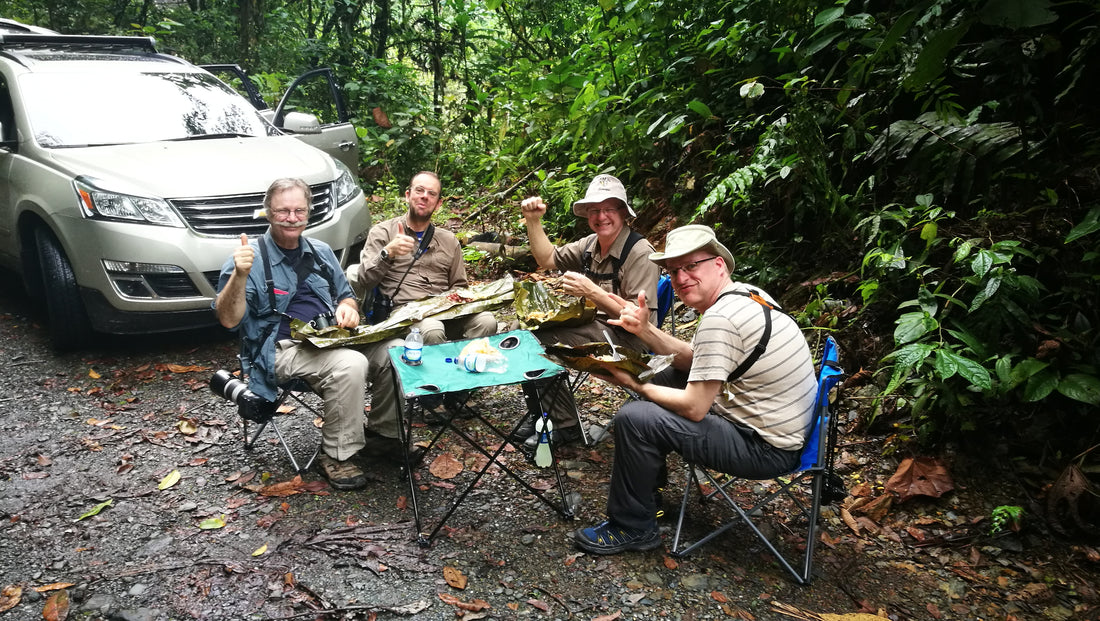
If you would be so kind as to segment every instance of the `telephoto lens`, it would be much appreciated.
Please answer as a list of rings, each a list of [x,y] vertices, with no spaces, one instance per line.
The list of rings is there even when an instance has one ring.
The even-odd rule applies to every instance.
[[[210,381],[210,387],[213,392],[238,406],[240,414],[243,418],[257,422],[263,422],[270,419],[275,414],[275,404],[257,395],[250,390],[246,382],[233,377],[229,371],[223,369],[215,372]]]

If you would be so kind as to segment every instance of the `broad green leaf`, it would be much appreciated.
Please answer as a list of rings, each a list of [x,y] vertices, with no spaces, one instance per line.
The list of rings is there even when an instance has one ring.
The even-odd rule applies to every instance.
[[[114,503],[112,498],[97,505],[90,510],[79,517],[73,522],[77,522],[90,517],[94,516],[98,514],[104,509]]]
[[[177,483],[181,477],[179,470],[173,470],[161,480],[158,486],[158,490],[163,490],[171,487]]]
[[[974,386],[984,390],[988,390],[992,388],[992,380],[988,370],[983,367],[980,363],[951,352],[950,354],[954,359],[958,367],[958,371],[959,375],[968,381]]]
[[[883,394],[890,394],[899,386],[911,370],[918,367],[934,348],[931,344],[912,344],[895,351],[885,357],[886,360],[893,359],[895,364],[891,379]]]
[[[915,341],[929,332],[938,328],[938,322],[925,311],[903,314],[897,321],[897,326],[894,332],[895,343],[904,344]]]
[[[920,238],[928,244],[935,240],[938,233],[938,225],[933,222],[928,222],[921,228]]]
[[[599,0],[599,4],[604,11],[610,11],[614,9],[617,0]]]
[[[1016,30],[1034,27],[1052,23],[1058,19],[1058,15],[1052,10],[1050,0],[988,0],[979,12],[982,23]]]
[[[929,38],[918,55],[914,71],[904,79],[903,84],[904,88],[911,92],[920,90],[942,73],[947,68],[946,57],[969,28],[970,23],[966,22],[956,27],[935,31]]]
[[[955,375],[958,370],[958,365],[956,360],[957,356],[953,355],[951,351],[942,349],[937,351],[934,361],[933,366],[937,374],[941,380],[945,380]]]
[[[833,22],[843,16],[844,11],[844,7],[832,7],[821,12],[816,15],[814,21],[814,26],[817,27]]]
[[[1058,384],[1057,388],[1058,392],[1072,399],[1095,406],[1100,406],[1100,379],[1093,375],[1081,374],[1070,374],[1063,378]]]
[[[967,345],[977,358],[983,359],[989,356],[986,344],[979,339],[965,328],[957,324],[953,324],[957,329],[947,329],[948,334],[954,337]]]
[[[1026,380],[1038,373],[1049,367],[1050,363],[1033,358],[1028,358],[1023,360],[1018,364],[1013,367],[1011,372],[1014,379],[1017,384]]]
[[[224,514],[219,517],[208,518],[199,523],[199,528],[206,530],[213,529],[218,529],[224,527],[226,523]]]
[[[493,11],[497,9],[503,4],[503,0],[486,0],[485,3],[486,8],[490,11]]]
[[[1070,243],[1080,238],[1100,230],[1100,208],[1093,208],[1086,215],[1083,221],[1073,227],[1064,240],[1065,243]]]
[[[918,301],[920,305],[920,308],[931,316],[935,316],[938,309],[937,301],[935,295],[925,287],[921,287],[918,291]]]
[[[1000,276],[994,276],[987,280],[983,289],[976,294],[970,305],[970,312],[977,310],[984,302],[995,294],[999,288],[1002,280]]]
[[[1007,355],[998,358],[995,364],[995,370],[998,380],[1009,389],[1015,386],[1012,375],[1011,356]]]
[[[1048,396],[1057,386],[1059,382],[1058,375],[1049,369],[1044,370],[1029,377],[1024,392],[1024,401],[1032,402],[1041,400]]]
[[[709,118],[714,116],[709,107],[704,103],[697,99],[695,99],[687,104],[689,108],[701,116]]]
[[[993,256],[987,251],[983,250],[979,250],[977,254],[971,263],[971,268],[974,274],[980,277],[984,277],[992,266],[993,262]]]

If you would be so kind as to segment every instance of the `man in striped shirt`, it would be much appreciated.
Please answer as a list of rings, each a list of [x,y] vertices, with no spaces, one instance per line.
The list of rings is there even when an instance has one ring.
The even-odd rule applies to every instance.
[[[644,292],[612,322],[638,336],[654,353],[674,355],[672,366],[649,383],[640,384],[628,374],[617,370],[603,378],[638,393],[644,400],[628,402],[615,416],[615,454],[605,522],[575,532],[576,546],[595,554],[612,554],[628,550],[648,550],[662,545],[656,523],[656,493],[668,453],[675,451],[698,465],[750,479],[765,479],[795,469],[811,425],[816,383],[810,350],[796,323],[759,290],[730,280],[735,260],[709,227],[691,224],[668,233],[665,251],[650,255],[650,259],[668,270],[678,298],[703,315],[691,344],[681,341],[650,324]]]

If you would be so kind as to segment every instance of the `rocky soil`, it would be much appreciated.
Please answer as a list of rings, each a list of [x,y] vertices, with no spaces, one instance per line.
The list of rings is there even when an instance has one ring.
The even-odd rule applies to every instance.
[[[573,529],[600,520],[613,450],[613,434],[593,447],[571,446],[559,452],[569,489],[582,497],[575,520],[564,520],[493,467],[427,549],[416,544],[408,486],[402,470],[387,460],[363,456],[373,480],[362,492],[335,492],[313,471],[298,480],[277,445],[262,440],[254,451],[243,451],[241,422],[232,406],[211,394],[206,383],[216,368],[233,368],[235,341],[219,331],[153,337],[104,339],[88,352],[58,354],[50,350],[44,328],[17,285],[0,285],[0,359],[6,363],[0,422],[0,589],[0,619],[121,619],[132,621],[179,619],[821,619],[823,614],[911,619],[1097,619],[1097,551],[1087,545],[1051,538],[1041,524],[1025,521],[1022,530],[989,537],[989,515],[996,506],[1023,503],[1021,487],[1001,472],[962,456],[940,456],[950,468],[956,490],[939,498],[877,504],[875,512],[840,511],[860,497],[880,498],[900,459],[881,456],[882,438],[852,432],[841,435],[843,477],[852,496],[825,511],[812,586],[798,586],[743,529],[736,529],[687,559],[672,559],[665,549],[602,558],[579,553],[569,542]],[[426,520],[436,519],[484,458],[452,439],[415,471]],[[624,394],[591,380],[578,393],[589,424],[606,426]],[[472,404],[506,421],[523,410],[519,390],[479,391]],[[312,421],[300,410],[286,417],[295,449],[309,453]],[[693,503],[688,535],[701,533],[710,510]],[[667,504],[674,504],[683,485],[682,467],[674,460]],[[854,393],[838,407],[844,420],[858,419],[860,399]],[[789,540],[782,509],[768,528],[780,539]],[[522,454],[510,449],[502,458],[523,468]],[[541,487],[551,485],[545,472],[532,472]],[[486,433],[472,420],[472,433]]]

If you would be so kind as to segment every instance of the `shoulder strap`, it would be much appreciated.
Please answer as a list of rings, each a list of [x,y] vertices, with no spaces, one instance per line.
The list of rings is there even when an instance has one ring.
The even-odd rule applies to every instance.
[[[613,269],[610,274],[598,274],[592,271],[591,266],[593,255],[592,250],[598,240],[593,240],[584,251],[582,261],[585,276],[594,281],[612,280],[613,291],[616,295],[620,294],[621,280],[620,276],[622,265],[636,243],[645,237],[634,230],[630,230],[619,257],[611,257]]]
[[[421,239],[417,249],[413,256],[412,260],[396,286],[392,294],[390,294],[390,299],[395,298],[400,288],[417,260],[426,252],[433,237],[435,228],[433,224],[429,223],[429,225]]]
[[[747,297],[761,305],[765,323],[765,327],[760,340],[750,353],[728,377],[726,381],[734,381],[744,375],[761,356],[765,352],[770,339],[772,328],[771,310],[776,310],[783,312],[781,308],[773,305],[756,292],[748,292],[736,290],[722,293],[715,302],[728,295],[739,295]]]

